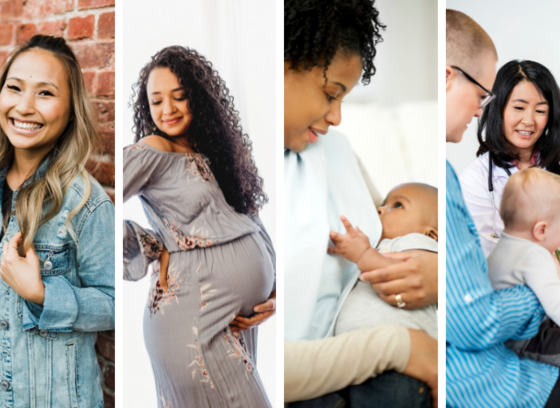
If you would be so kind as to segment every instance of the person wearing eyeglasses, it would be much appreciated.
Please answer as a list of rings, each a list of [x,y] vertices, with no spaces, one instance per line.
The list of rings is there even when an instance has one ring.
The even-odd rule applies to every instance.
[[[486,257],[490,255],[502,234],[504,224],[499,214],[499,208],[504,187],[510,176],[520,170],[531,167],[538,167],[560,175],[560,93],[557,83],[552,74],[546,67],[536,62],[515,60],[507,63],[499,70],[493,90],[496,95],[495,101],[484,110],[478,129],[479,149],[477,153],[478,158],[466,168],[460,177],[463,196],[481,239],[482,248]]]
[[[558,368],[520,357],[503,344],[509,339],[519,340],[534,337],[544,316],[544,311],[533,292],[525,284],[494,291],[488,276],[488,265],[480,244],[480,239],[464,199],[457,175],[448,161],[446,168],[446,405],[450,407],[543,407],[547,408],[560,406],[560,385],[558,381]],[[454,10],[446,10],[446,141],[459,144],[468,124],[474,117],[481,117],[484,108],[489,108],[501,98],[499,91],[494,102],[491,91],[496,75],[497,53],[491,38],[471,17]]]

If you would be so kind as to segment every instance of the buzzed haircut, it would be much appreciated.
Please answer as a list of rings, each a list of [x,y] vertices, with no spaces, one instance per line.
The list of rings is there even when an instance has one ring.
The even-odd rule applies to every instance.
[[[448,9],[446,11],[446,58],[447,64],[457,66],[465,70],[472,75],[479,74],[480,60],[490,55],[497,60],[498,58],[497,52],[493,41],[483,28],[470,17],[460,11]]]
[[[560,176],[544,170],[536,168],[529,168],[517,172],[511,176],[505,186],[500,206],[500,216],[504,222],[505,227],[510,229],[523,230],[531,229],[536,222],[541,221],[550,221],[560,216],[560,212],[558,207],[560,202]]]

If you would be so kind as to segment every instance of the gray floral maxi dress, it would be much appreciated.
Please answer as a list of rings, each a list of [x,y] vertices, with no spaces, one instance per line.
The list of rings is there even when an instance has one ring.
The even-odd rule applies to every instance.
[[[271,406],[256,368],[257,327],[237,334],[231,331],[229,325],[237,315],[251,316],[255,305],[265,302],[275,288],[275,255],[271,241],[260,221],[236,212],[228,205],[204,155],[165,152],[140,143],[124,148],[124,201],[138,194],[153,231],[147,230],[130,221],[124,221],[124,279],[137,281],[146,275],[150,263],[159,258],[163,244],[170,253],[167,292],[161,290],[158,271],[152,273],[150,290],[144,314],[144,340],[151,360],[160,407],[169,408],[195,407],[200,408],[254,408]]]

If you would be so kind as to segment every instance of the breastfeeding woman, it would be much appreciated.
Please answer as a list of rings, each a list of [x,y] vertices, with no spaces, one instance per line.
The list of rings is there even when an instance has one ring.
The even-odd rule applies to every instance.
[[[381,224],[355,157],[346,138],[328,129],[341,123],[341,102],[360,79],[367,85],[375,72],[373,61],[383,25],[379,22],[378,12],[369,0],[315,0],[303,2],[293,0],[285,2],[284,82],[285,261],[285,399],[289,402],[307,400],[362,382],[372,375],[379,374],[386,370],[396,370],[409,376],[393,372],[382,375],[358,387],[351,387],[344,393],[326,395],[310,401],[294,403],[294,407],[335,406],[344,398],[353,406],[370,406],[372,400],[394,407],[427,406],[429,400],[423,392],[426,388],[410,376],[427,381],[437,397],[437,342],[424,332],[396,326],[383,326],[361,334],[331,337],[338,312],[345,298],[356,282],[360,273],[355,264],[327,254],[330,230],[343,232],[344,228],[339,218],[341,214],[351,214],[352,220],[375,243],[381,235]],[[437,254],[411,251],[400,255],[403,262],[392,267],[363,274],[363,278],[370,282],[381,298],[395,307],[403,302],[406,308],[415,309],[437,302]]]
[[[538,62],[513,60],[507,63],[499,70],[492,90],[495,100],[483,111],[478,130],[479,149],[477,153],[479,157],[465,169],[460,178],[461,187],[465,201],[481,238],[482,249],[487,258],[496,245],[504,229],[504,224],[499,215],[499,211],[502,194],[510,175],[520,170],[535,166],[560,175],[560,93],[557,83],[549,70]]]
[[[157,259],[161,260],[159,271],[151,275],[151,286],[144,314],[144,339],[155,377],[159,406],[209,408],[224,407],[269,407],[270,403],[256,369],[257,327],[251,327],[274,312],[254,313],[275,304],[275,256],[271,241],[258,217],[258,212],[267,199],[251,153],[251,142],[243,132],[228,89],[210,63],[194,50],[177,45],[160,50],[141,71],[133,96],[135,144],[124,149],[124,201],[138,194],[153,231],[149,231],[130,221],[124,221],[124,279],[137,280],[146,275],[150,264]]]
[[[10,55],[0,77],[0,195],[2,199],[2,218],[0,266],[0,339],[2,346],[0,361],[0,405],[8,407],[103,407],[100,372],[95,351],[96,332],[114,328],[114,206],[104,190],[85,170],[86,161],[98,143],[94,111],[90,105],[79,64],[71,50],[62,38],[38,35]]]

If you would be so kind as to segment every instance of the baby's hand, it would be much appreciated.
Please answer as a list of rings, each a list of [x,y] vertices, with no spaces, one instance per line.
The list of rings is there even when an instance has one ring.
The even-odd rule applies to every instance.
[[[339,255],[355,263],[357,263],[361,257],[371,246],[368,238],[358,227],[354,228],[344,216],[339,217],[346,228],[347,234],[345,235],[337,233],[333,231],[330,232],[330,237],[336,248],[328,248],[327,253],[335,255]]]

